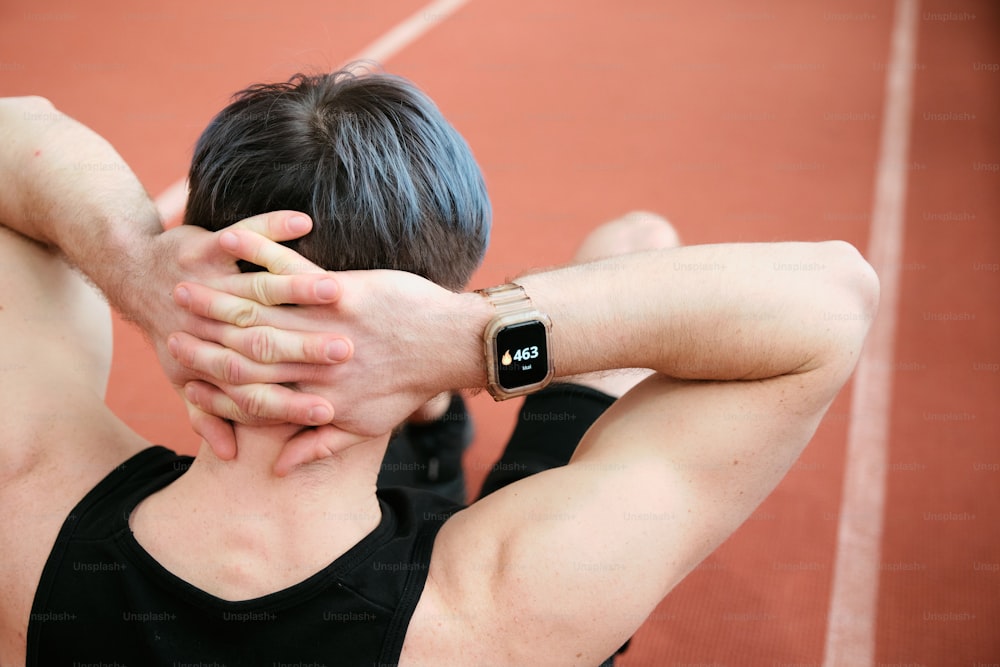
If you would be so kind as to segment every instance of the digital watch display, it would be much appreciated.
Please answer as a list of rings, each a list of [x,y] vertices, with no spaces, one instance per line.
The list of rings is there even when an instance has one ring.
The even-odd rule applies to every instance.
[[[549,371],[546,326],[540,321],[534,320],[506,326],[497,333],[495,342],[496,358],[496,375],[498,384],[507,391],[516,390],[522,387],[542,382],[547,376]]]
[[[553,364],[549,352],[549,337],[552,323],[547,316],[536,310],[521,286],[512,283],[479,291],[495,307],[496,313],[484,332],[484,340],[487,369],[487,388],[496,401],[503,400],[542,389],[550,382],[554,374]]]

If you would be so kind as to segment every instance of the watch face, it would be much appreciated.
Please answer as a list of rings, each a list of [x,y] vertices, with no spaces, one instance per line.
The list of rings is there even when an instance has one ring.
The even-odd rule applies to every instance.
[[[548,375],[548,355],[545,325],[539,321],[531,321],[508,326],[500,330],[496,337],[497,373],[498,384],[505,389],[511,390],[540,382]]]

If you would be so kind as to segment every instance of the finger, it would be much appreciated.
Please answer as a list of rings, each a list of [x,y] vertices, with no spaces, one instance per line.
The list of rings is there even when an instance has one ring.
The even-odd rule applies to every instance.
[[[324,272],[321,268],[304,258],[292,249],[270,240],[265,236],[246,229],[228,228],[219,232],[219,244],[227,252],[235,257],[265,268],[272,273],[284,275]]]
[[[202,285],[187,282],[178,284],[174,289],[173,297],[176,304],[200,317],[227,323],[242,327],[256,326],[265,324],[267,307],[252,299],[237,296]]]
[[[278,275],[267,272],[252,272],[228,276],[216,282],[212,286],[233,295],[252,300],[264,305],[282,305],[286,304],[305,305],[324,305],[333,303],[340,297],[342,290],[340,283],[331,273],[317,273],[289,275]]]
[[[201,318],[227,323],[242,327],[261,326],[272,326],[293,330],[302,330],[304,322],[312,320],[312,327],[320,330],[329,329],[330,313],[322,309],[304,309],[264,305],[253,298],[233,294],[227,291],[231,286],[225,286],[221,289],[195,283],[181,282],[174,288],[173,297],[176,304]],[[319,302],[313,305],[329,305],[322,303],[324,293],[321,284],[328,282],[324,279],[317,281],[320,297],[310,298],[301,289],[295,288],[302,296],[300,302]],[[250,273],[231,277],[231,283],[240,282],[249,277]],[[309,283],[307,277],[301,276],[303,284]],[[271,275],[261,273],[255,275]],[[310,305],[301,303],[295,305]]]
[[[331,457],[349,447],[367,438],[349,433],[330,425],[304,430],[289,441],[283,446],[274,466],[275,475],[282,477],[287,475],[296,467]]]
[[[238,272],[237,261],[219,247],[217,234],[202,228],[191,225],[180,225],[165,232],[160,238],[172,240],[172,245],[167,245],[166,253],[175,252],[177,265],[182,268],[184,273],[190,275],[202,275],[206,265],[219,269],[224,268],[231,272]]]
[[[231,423],[221,418],[208,414],[189,402],[185,401],[189,419],[193,429],[210,447],[216,456],[221,460],[231,460],[236,457],[237,449],[234,429]]]
[[[184,386],[183,391],[184,399],[189,405],[189,413],[198,412],[227,421],[244,424],[252,423],[257,424],[264,422],[260,420],[255,420],[244,413],[236,403],[219,388],[207,382],[191,381]]]
[[[342,363],[349,360],[354,354],[354,344],[345,337],[332,334],[293,331],[266,326],[244,328],[203,318],[194,318],[187,328],[178,334],[188,334],[196,340],[168,337],[168,349],[175,348],[171,353],[176,357],[182,345],[197,345],[198,341],[215,343],[233,350],[253,361],[265,364],[283,363],[328,365]],[[184,350],[183,354],[192,354],[195,350]],[[306,381],[302,378],[287,381]]]
[[[227,230],[235,230],[239,229],[252,231],[274,241],[285,241],[299,238],[312,231],[312,221],[308,215],[300,212],[283,210],[270,212],[246,218],[235,223],[220,231],[220,235]]]
[[[334,409],[324,398],[299,392],[280,385],[268,384],[259,384],[225,387],[225,391],[206,382],[193,381],[185,385],[184,392],[188,401],[207,413],[244,424],[257,425],[267,423],[291,423],[309,426],[328,424],[333,419]]]
[[[310,363],[261,363],[246,357],[239,352],[217,343],[201,339],[184,332],[175,332],[169,336],[167,343],[168,352],[181,365],[201,376],[226,387],[250,384],[312,382],[321,381],[325,367]],[[341,340],[337,338],[330,346],[341,349]],[[319,357],[318,353],[310,351],[311,355]],[[324,364],[335,363],[327,359]],[[348,355],[352,351],[348,343]]]
[[[252,360],[264,364],[292,363],[299,364],[321,364],[326,365],[346,362],[353,354],[353,345],[349,339],[329,334],[291,331],[269,327],[243,328],[216,323],[221,331],[218,342]],[[296,373],[301,373],[301,368],[290,369]],[[306,381],[300,377],[294,381]]]

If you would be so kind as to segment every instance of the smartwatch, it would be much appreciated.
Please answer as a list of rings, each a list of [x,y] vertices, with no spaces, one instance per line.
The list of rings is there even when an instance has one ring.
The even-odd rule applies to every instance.
[[[483,337],[487,372],[487,389],[497,402],[537,391],[548,385],[554,375],[554,367],[549,351],[549,342],[552,324],[548,316],[535,309],[523,287],[515,283],[478,290],[495,308],[496,313],[485,329]]]

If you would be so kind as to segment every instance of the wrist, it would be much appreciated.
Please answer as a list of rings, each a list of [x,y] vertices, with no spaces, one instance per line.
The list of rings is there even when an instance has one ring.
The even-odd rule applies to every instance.
[[[134,206],[95,210],[90,218],[100,230],[100,255],[114,261],[79,261],[80,266],[104,292],[108,300],[126,320],[134,321],[149,333],[156,316],[151,305],[162,298],[170,300],[170,292],[177,280],[174,276],[167,280],[162,276],[164,261],[174,255],[164,244],[159,216],[152,201],[135,201]]]
[[[484,389],[487,385],[487,368],[483,350],[483,333],[496,313],[490,303],[479,294],[474,292],[468,292],[455,295],[455,321],[454,336],[451,343],[457,353],[453,357],[456,361],[455,378],[458,382],[453,385],[454,388],[463,388]]]

